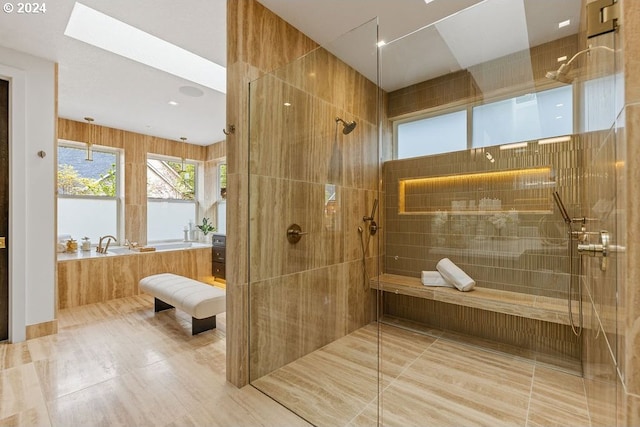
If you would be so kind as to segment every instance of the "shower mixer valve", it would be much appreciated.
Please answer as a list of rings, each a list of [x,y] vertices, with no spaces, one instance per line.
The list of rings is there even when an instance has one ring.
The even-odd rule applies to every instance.
[[[587,254],[591,256],[595,256],[599,254],[603,258],[601,262],[601,270],[606,272],[607,264],[607,257],[609,256],[609,252],[610,236],[608,231],[603,230],[598,233],[591,233],[585,232],[584,235],[587,236],[587,239],[580,241],[588,243],[577,244],[577,249],[580,254]],[[589,234],[600,234],[600,242],[597,244],[591,244],[587,242],[588,237]]]

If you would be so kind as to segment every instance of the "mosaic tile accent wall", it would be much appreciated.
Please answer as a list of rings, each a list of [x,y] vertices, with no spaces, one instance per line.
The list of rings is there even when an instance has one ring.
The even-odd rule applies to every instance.
[[[501,150],[497,146],[424,157],[386,162],[383,168],[384,177],[386,240],[385,273],[419,277],[422,270],[434,270],[439,259],[449,258],[471,276],[482,287],[560,298],[566,298],[569,276],[569,262],[566,226],[554,203],[552,193],[558,191],[571,216],[581,216],[580,204],[585,158],[592,157],[594,135],[575,136],[568,141],[541,145],[534,141],[521,149]],[[494,162],[488,161],[487,154],[491,154]]]

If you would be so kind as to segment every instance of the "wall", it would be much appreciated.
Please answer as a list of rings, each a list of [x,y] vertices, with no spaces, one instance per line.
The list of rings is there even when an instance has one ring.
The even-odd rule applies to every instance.
[[[55,214],[53,210],[55,193],[53,177],[55,164],[56,68],[55,63],[8,49],[0,47],[0,75],[12,81],[11,91],[10,178],[11,182],[10,209],[10,235],[8,241],[10,256],[10,341],[18,342],[30,337],[53,333],[58,329],[55,320]],[[39,158],[36,153],[41,150],[47,153],[46,158]]]
[[[491,61],[470,67],[469,69],[449,74],[388,93],[388,118],[395,119],[431,109],[440,109],[446,105],[467,104],[474,101],[480,101],[519,92],[523,93],[547,86],[557,85],[544,77],[548,70],[555,70],[558,66],[557,58],[565,55],[569,58],[578,51],[578,37],[573,35],[547,43]]]
[[[372,294],[363,271],[362,244],[369,257],[369,276],[375,275],[378,234],[373,237],[358,232],[358,226],[366,227],[361,218],[369,214],[378,195],[378,159],[376,86],[325,50],[321,48],[251,83],[250,114],[249,246],[250,296],[250,366],[251,380],[258,378],[369,323]],[[285,237],[287,228],[295,222],[307,233],[297,244],[290,244]],[[342,125],[335,122],[336,117],[356,121],[357,127],[348,135],[342,134]],[[375,46],[376,27],[359,29],[371,38],[371,46]]]
[[[227,0],[227,123],[235,125],[236,131],[227,138],[228,191],[227,206],[227,259],[234,260],[226,266],[227,287],[227,379],[238,387],[248,384],[248,266],[247,262],[248,224],[247,214],[248,204],[248,100],[248,83],[262,74],[292,61],[315,48],[315,43],[254,0]],[[268,45],[262,42],[270,39]]]
[[[625,83],[617,82],[624,85],[624,103],[616,122],[617,146],[616,157],[621,184],[616,189],[618,208],[627,213],[618,222],[618,235],[624,240],[619,243],[628,249],[620,262],[618,270],[618,303],[617,307],[618,329],[624,331],[617,351],[619,363],[623,364],[621,371],[626,393],[621,397],[625,425],[640,425],[640,264],[638,260],[640,256],[640,198],[637,184],[640,180],[640,165],[637,160],[640,156],[640,103],[640,45],[636,42],[640,36],[640,4],[632,0],[620,0],[622,9],[620,13],[622,21],[621,30],[615,45],[622,49],[622,60],[615,59],[616,71],[623,73]]]
[[[636,161],[640,156],[640,148],[637,142],[640,137],[640,49],[637,40],[640,35],[640,4],[632,0],[620,0],[620,26],[618,31],[589,39],[590,44],[615,48],[617,53],[604,52],[598,55],[587,70],[590,74],[615,75],[615,80],[602,83],[604,96],[596,103],[586,103],[586,116],[613,114],[610,131],[602,137],[598,154],[589,160],[590,173],[586,180],[585,205],[589,214],[602,220],[593,226],[612,232],[612,243],[624,250],[610,254],[606,271],[601,270],[600,259],[583,259],[585,299],[590,315],[584,334],[584,369],[585,387],[594,425],[640,425],[640,419],[640,300],[640,250],[637,245],[640,234],[640,201],[637,184],[640,179],[640,167]],[[602,109],[603,100],[615,98],[605,105],[607,110]]]
[[[147,241],[147,193],[146,174],[147,170],[146,157],[148,153],[170,156],[179,158],[183,156],[188,159],[204,162],[204,178],[199,180],[199,184],[204,184],[203,199],[200,207],[199,218],[208,217],[214,221],[216,217],[215,206],[217,198],[213,197],[216,193],[216,177],[215,166],[220,158],[224,157],[224,143],[219,143],[208,146],[200,146],[126,131],[102,126],[94,124],[91,131],[94,139],[93,144],[122,149],[124,157],[124,239],[144,245]],[[90,134],[89,124],[60,118],[58,122],[58,139],[83,142],[88,140]]]
[[[388,162],[384,166],[384,187],[386,199],[386,237],[385,272],[419,278],[422,270],[435,270],[437,262],[446,257],[458,265],[482,287],[564,299],[567,294],[569,270],[565,225],[553,202],[552,191],[558,191],[570,211],[577,216],[572,208],[580,201],[575,190],[575,175],[584,173],[583,158],[591,158],[598,148],[597,144],[599,132],[594,134],[576,137],[571,141],[541,145],[534,141],[517,150],[501,150],[496,146]],[[485,200],[499,201],[501,207],[483,206]],[[492,154],[492,163],[486,158],[486,153]],[[405,185],[400,193],[400,182]]]
[[[227,339],[227,379],[239,387],[248,383],[249,340],[248,333],[249,298],[248,258],[249,226],[247,212],[250,203],[248,175],[249,165],[248,139],[249,83],[264,74],[291,62],[310,52],[317,47],[316,43],[255,1],[251,0],[227,1],[227,123],[236,125],[236,131],[228,140],[228,164],[229,196],[227,204],[228,222],[227,255],[234,263],[227,263],[227,314],[228,318]],[[333,111],[327,108],[321,115],[320,122],[331,128],[333,140],[335,125]],[[372,201],[361,199],[354,207],[353,217],[361,216],[370,210]],[[318,70],[323,82],[317,89],[331,93],[333,89],[326,78],[329,67]],[[336,74],[336,87],[344,89],[363,89],[359,87],[344,87],[347,75]],[[347,98],[337,103],[339,111],[348,110],[351,115],[360,111],[354,107],[344,104]],[[278,254],[265,247],[259,256]],[[316,277],[317,285],[327,282]],[[274,154],[278,152],[276,148],[268,147]],[[327,66],[316,61],[313,65]],[[355,234],[349,239],[357,239],[359,235]],[[293,284],[296,278],[288,276]],[[265,39],[271,42],[267,45],[263,44]],[[357,150],[359,146],[354,144],[353,149]],[[364,194],[353,191],[353,195]],[[339,286],[331,282],[329,286]],[[296,304],[292,298],[289,303]],[[278,230],[284,235],[285,230]],[[335,268],[343,269],[343,265]],[[349,90],[342,92],[348,94]]]

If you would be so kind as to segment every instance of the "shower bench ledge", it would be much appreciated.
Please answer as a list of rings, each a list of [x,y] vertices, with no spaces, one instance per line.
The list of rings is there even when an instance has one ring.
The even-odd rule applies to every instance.
[[[384,274],[370,279],[370,288],[387,292],[438,301],[446,303],[464,306],[516,316],[540,320],[554,323],[570,325],[566,300],[555,298],[532,295],[480,287],[476,286],[471,292],[462,292],[453,288],[424,286],[419,278],[390,274]]]

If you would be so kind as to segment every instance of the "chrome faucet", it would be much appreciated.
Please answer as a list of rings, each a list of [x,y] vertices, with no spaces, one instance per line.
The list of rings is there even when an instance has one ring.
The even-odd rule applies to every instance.
[[[99,238],[99,243],[96,249],[96,252],[106,254],[107,252],[110,241],[113,240],[115,241],[116,239],[114,236],[108,235]],[[103,239],[108,239],[104,248],[102,246]]]

